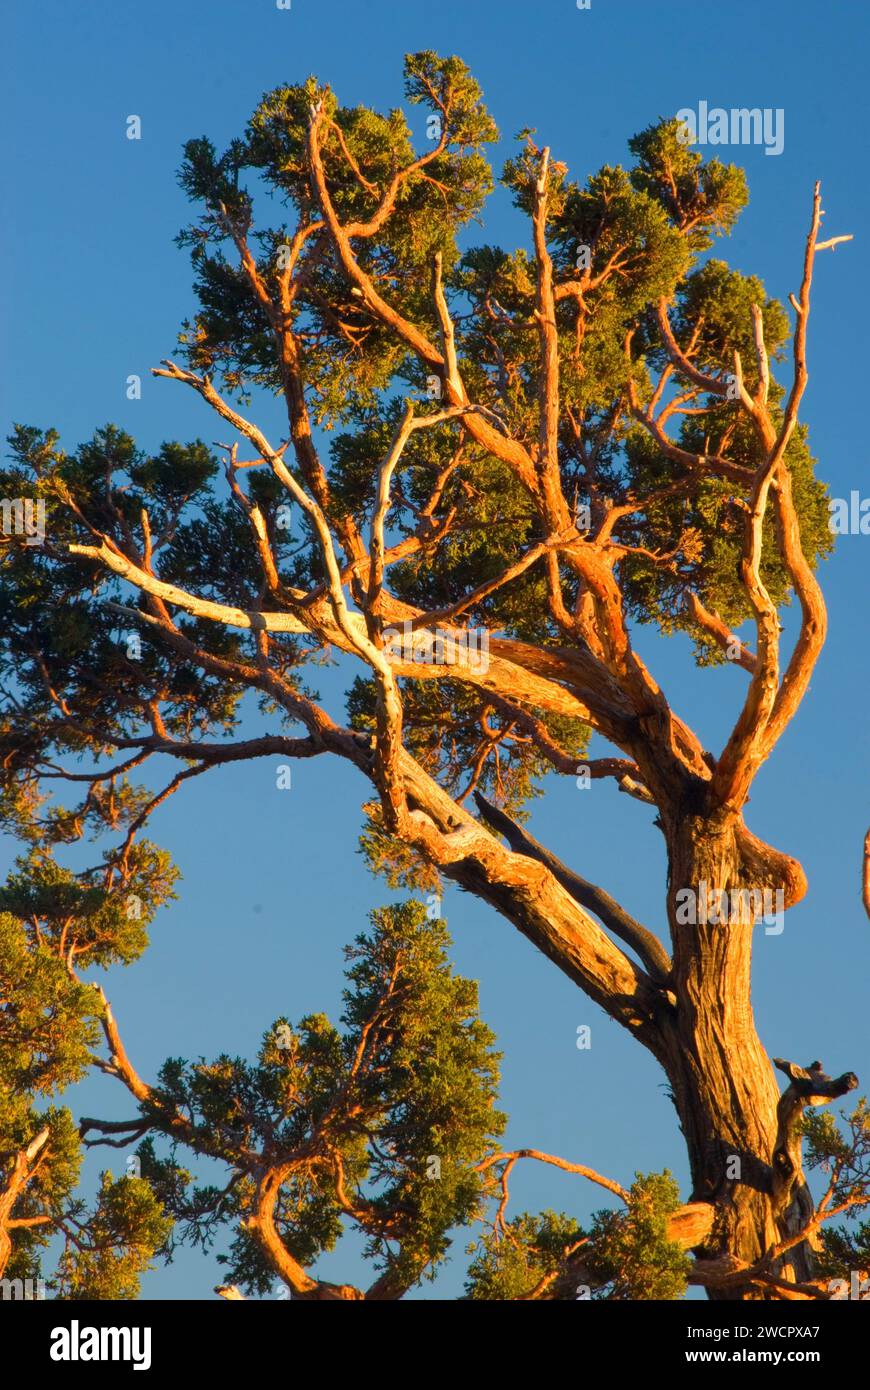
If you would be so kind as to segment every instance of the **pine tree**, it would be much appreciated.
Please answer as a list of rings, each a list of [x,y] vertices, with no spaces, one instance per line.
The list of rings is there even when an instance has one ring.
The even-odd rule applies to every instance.
[[[315,78],[270,92],[222,154],[206,137],[189,142],[179,178],[196,214],[177,240],[191,255],[199,308],[157,376],[195,392],[218,445],[167,443],[151,455],[111,424],[69,453],[53,430],[18,426],[1,491],[44,501],[50,518],[44,545],[4,536],[0,634],[11,672],[0,713],[4,823],[26,847],[1,901],[0,1275],[30,1275],[51,1233],[65,1237],[55,1285],[60,1297],[134,1297],[140,1272],[181,1239],[209,1247],[219,1229],[230,1231],[226,1292],[263,1293],[277,1276],[295,1299],[397,1298],[437,1270],[457,1229],[485,1219],[468,1268],[469,1299],[678,1298],[689,1280],[726,1299],[830,1296],[830,1280],[868,1264],[867,1110],[862,1103],[840,1124],[816,1108],[850,1092],[857,1078],[766,1056],[749,1003],[752,930],[770,901],[785,912],[807,891],[802,865],[749,830],[743,812],[753,780],[799,707],[825,639],[825,608],[815,570],[831,547],[827,495],[800,419],[815,255],[843,238],[822,239],[817,185],[793,314],[711,252],[747,202],[743,171],[695,152],[678,121],[660,120],[630,141],[630,160],[578,181],[527,129],[500,177],[529,225],[529,247],[472,246],[470,231],[494,185],[486,150],[499,134],[464,63],[423,51],[405,59],[405,97],[427,111],[427,147],[415,153],[404,112],[345,107]],[[412,894],[437,893],[442,877],[486,901],[659,1061],[688,1150],[693,1188],[683,1203],[670,1174],[637,1174],[631,1187],[537,1150],[501,1151],[494,1039],[478,1017],[475,986],[450,971],[444,927],[415,900],[380,911],[349,953],[345,1015],[271,1024],[257,1058],[169,1059],[154,1082],[137,1075],[106,997],[81,979],[91,966],[134,963],[175,882],[169,855],[138,836],[165,798],[229,760],[329,756],[350,762],[369,784],[361,841],[374,870]],[[654,814],[669,860],[654,932],[528,834],[524,808],[552,775],[617,780],[629,814]],[[699,665],[742,667],[747,690],[723,750],[705,750],[632,645],[631,626],[689,633]],[[602,1185],[621,1205],[598,1213],[587,1230],[558,1212],[507,1216],[509,1174],[522,1158],[557,1164]],[[94,1065],[128,1088],[139,1109],[128,1125],[39,1108]],[[93,1211],[74,1196],[82,1145],[136,1142],[141,1176],[105,1176]],[[363,1233],[376,1276],[367,1289],[320,1280],[313,1267],[348,1224]],[[305,671],[331,650],[350,671],[345,724],[332,720],[305,682]],[[100,865],[78,875],[60,868],[55,852],[89,834],[102,844]],[[271,442],[256,421],[265,392],[287,408],[286,440]],[[151,759],[177,768],[157,796],[135,783],[134,771]],[[201,1186],[183,1164],[200,1155],[225,1165],[225,1186]],[[817,1207],[804,1176],[804,1131],[810,1164],[831,1170],[829,1195]],[[794,598],[801,615],[794,649],[781,654],[780,611]],[[258,695],[263,733],[239,737],[241,702]],[[46,785],[67,780],[69,805],[47,799]],[[613,756],[589,757],[591,734],[610,743]],[[788,386],[772,373],[791,351]]]

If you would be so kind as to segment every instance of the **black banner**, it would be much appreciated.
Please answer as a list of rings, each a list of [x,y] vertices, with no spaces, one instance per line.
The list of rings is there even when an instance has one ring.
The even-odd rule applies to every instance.
[[[219,1374],[223,1385],[231,1374],[285,1374],[304,1337],[320,1331],[285,1301],[203,1302],[69,1303],[0,1300],[0,1346],[7,1376],[11,1356],[54,1383],[75,1376],[98,1377],[100,1372],[148,1375],[193,1371]],[[865,1299],[756,1303],[671,1302],[661,1303],[578,1302],[566,1325],[560,1322],[565,1310],[552,1309],[556,1324],[540,1324],[534,1311],[527,1329],[539,1337],[543,1328],[564,1330],[583,1357],[617,1373],[639,1371],[657,1377],[681,1368],[703,1383],[712,1367],[762,1366],[773,1372],[809,1369],[826,1379],[861,1362],[867,1346],[868,1315],[855,1305]],[[466,1368],[475,1344],[479,1344],[481,1361],[491,1370],[501,1348],[513,1347],[523,1327],[514,1323],[495,1340],[489,1321],[453,1325],[462,1338],[462,1353],[444,1333],[443,1314],[425,1314],[414,1335],[432,1338],[432,1349]],[[369,1322],[356,1329],[366,1340],[335,1339],[319,1348],[331,1370],[345,1356],[359,1365],[361,1346],[373,1346]],[[404,1319],[426,1300],[412,1300],[394,1321],[378,1327],[378,1344],[385,1347],[408,1333]],[[379,1367],[369,1351],[366,1359],[373,1374]]]

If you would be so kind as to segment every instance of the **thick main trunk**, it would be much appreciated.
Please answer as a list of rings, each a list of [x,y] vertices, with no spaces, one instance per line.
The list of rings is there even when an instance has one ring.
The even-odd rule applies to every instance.
[[[753,907],[763,900],[740,896],[747,891],[768,892],[767,905],[777,907],[776,889],[782,889],[781,905],[794,897],[794,863],[761,846],[740,824],[691,815],[666,828],[670,861],[669,912],[673,945],[672,991],[676,999],[671,1045],[666,1065],[690,1159],[694,1199],[716,1203],[720,1215],[702,1253],[709,1259],[727,1255],[751,1266],[787,1234],[802,1229],[807,1214],[795,1224],[795,1208],[802,1185],[799,1176],[786,1211],[773,1188],[771,1163],[776,1143],[779,1092],[772,1065],[757,1035],[751,1007],[750,974],[753,932],[765,929],[760,921],[753,923]],[[810,1274],[805,1246],[790,1251],[787,1278],[803,1281]],[[757,1288],[731,1286],[725,1293],[710,1289],[710,1297],[745,1298],[760,1297]]]

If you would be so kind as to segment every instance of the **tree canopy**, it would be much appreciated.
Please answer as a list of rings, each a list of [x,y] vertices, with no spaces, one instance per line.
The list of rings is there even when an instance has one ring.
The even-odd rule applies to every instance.
[[[53,1235],[64,1245],[52,1286],[60,1297],[135,1297],[142,1270],[181,1241],[220,1250],[227,1286],[262,1295],[278,1277],[295,1298],[398,1298],[436,1272],[463,1227],[472,1235],[468,1299],[681,1297],[688,1279],[723,1297],[827,1296],[825,1280],[867,1264],[867,1133],[863,1103],[841,1125],[813,1108],[853,1090],[857,1079],[776,1061],[790,1083],[781,1099],[752,1021],[748,982],[752,921],[684,926],[674,916],[675,895],[705,877],[719,889],[777,889],[787,909],[807,888],[801,865],[751,834],[743,815],[752,780],[799,706],[825,638],[825,609],[815,571],[832,546],[827,493],[798,413],[806,380],[807,327],[822,208],[815,188],[800,286],[788,309],[713,252],[748,200],[743,171],[693,150],[676,120],[659,120],[629,141],[627,160],[579,179],[526,129],[499,177],[529,226],[528,244],[509,250],[474,240],[495,182],[487,151],[500,138],[476,82],[460,59],[423,51],[405,59],[405,101],[426,111],[427,144],[418,154],[405,112],[346,106],[316,78],[266,93],[242,134],[221,153],[205,135],[186,144],[179,179],[194,211],[177,244],[190,255],[197,306],[156,375],[199,394],[206,437],[149,450],[111,423],[74,447],[48,427],[16,426],[0,492],[45,502],[45,543],[2,535],[2,825],[22,842],[22,858],[0,894],[0,1274],[31,1277]],[[153,1082],[139,1076],[93,969],[134,965],[178,884],[170,854],[142,836],[157,809],[189,780],[237,759],[315,759],[331,753],[367,779],[361,842],[374,872],[411,896],[378,911],[347,953],[344,1016],[266,1021],[258,1057],[170,1058]],[[498,910],[665,1067],[689,1150],[694,1189],[684,1202],[670,1174],[636,1174],[629,1188],[552,1154],[502,1150],[495,1040],[478,1015],[476,985],[452,972],[445,927],[420,901],[444,876]],[[533,840],[523,826],[547,776],[617,779],[630,815],[654,815],[668,847],[669,875],[655,932]],[[747,691],[724,749],[706,750],[631,644],[633,624],[689,633],[700,666],[740,665]],[[604,1186],[611,1199],[586,1228],[559,1212],[507,1215],[509,1172],[524,1158],[555,1164]],[[137,1105],[130,1123],[73,1118],[56,1097],[93,1066],[124,1085]],[[315,1262],[350,1227],[363,1235],[374,1278],[366,1289],[319,1279]],[[133,1176],[106,1174],[93,1208],[75,1195],[83,1145],[138,1146]],[[344,722],[328,714],[313,682],[329,658],[348,671]],[[805,1124],[810,1165],[834,1165],[828,1205],[812,1203],[800,1163]],[[286,406],[286,439],[270,441],[256,420],[267,396]],[[800,634],[787,660],[780,655],[782,608],[796,599]],[[98,862],[84,871],[63,866],[66,848],[89,839]],[[136,779],[144,765],[171,768],[159,792]],[[612,745],[612,756],[590,757],[593,733]],[[773,374],[791,356],[789,385]]]

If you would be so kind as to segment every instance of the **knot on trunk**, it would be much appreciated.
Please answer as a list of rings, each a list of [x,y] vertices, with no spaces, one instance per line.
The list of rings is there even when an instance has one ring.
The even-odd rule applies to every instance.
[[[738,848],[748,876],[761,884],[781,889],[784,896],[784,905],[787,909],[802,900],[807,891],[808,885],[806,875],[799,861],[763,842],[741,823],[737,834]]]

